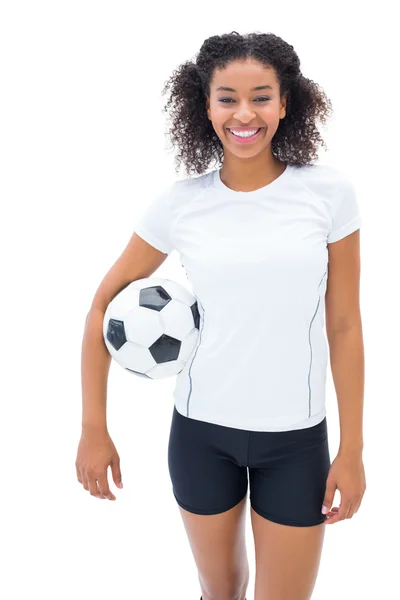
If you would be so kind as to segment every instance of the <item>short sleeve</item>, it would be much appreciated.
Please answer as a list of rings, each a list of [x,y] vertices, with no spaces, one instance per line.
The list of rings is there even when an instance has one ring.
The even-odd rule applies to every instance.
[[[170,254],[174,249],[170,236],[172,221],[172,216],[171,203],[175,184],[171,184],[170,186],[157,195],[144,212],[140,215],[134,231],[143,239],[158,250],[166,254]]]
[[[336,242],[360,228],[362,223],[356,193],[353,184],[346,175],[341,174],[340,181],[334,199],[334,204],[332,212],[332,220],[331,227],[327,239],[327,243]]]

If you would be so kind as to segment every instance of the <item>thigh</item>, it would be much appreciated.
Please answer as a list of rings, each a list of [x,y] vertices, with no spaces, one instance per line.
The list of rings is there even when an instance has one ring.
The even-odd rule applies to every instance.
[[[249,579],[249,571],[245,539],[246,508],[248,483],[247,468],[236,463],[232,447],[239,446],[242,440],[237,440],[235,431],[185,417],[174,409],[171,427],[168,452],[168,462],[173,489],[188,537],[197,568],[203,599],[214,598],[225,600],[236,598],[244,599]],[[237,436],[243,435],[239,430]]]
[[[249,567],[246,547],[245,530],[247,497],[245,496],[236,506],[229,510],[219,514],[205,515],[194,514],[180,507],[179,508],[197,569],[203,600],[217,599],[222,600],[245,600],[249,579]]]
[[[180,507],[190,512],[201,515],[212,515],[221,513],[231,509],[239,503],[247,493],[248,485],[247,467],[239,465],[235,455],[247,442],[243,431],[224,427],[186,417],[180,414],[174,406],[168,448],[168,465],[175,498]]]
[[[251,502],[251,519],[255,544],[256,561],[255,600],[284,600],[307,600],[311,597],[319,567],[325,530],[325,517],[321,511],[330,464],[326,419],[312,428],[270,434],[252,439],[251,454],[252,466],[250,470]]]
[[[315,526],[325,522],[326,516],[320,513],[326,489],[326,482],[330,467],[330,460],[326,419],[318,424],[309,428],[284,432],[257,432],[258,435],[251,438],[251,465],[249,469],[250,489],[250,498],[252,509],[262,517],[282,525],[291,525],[299,527]]]
[[[251,509],[251,519],[255,545],[256,565],[254,600],[309,600],[315,587],[322,551],[325,529],[325,523],[316,526],[300,527],[280,524],[266,519]]]

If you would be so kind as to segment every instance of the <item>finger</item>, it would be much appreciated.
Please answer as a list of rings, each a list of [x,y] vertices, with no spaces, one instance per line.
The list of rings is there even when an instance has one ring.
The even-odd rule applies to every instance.
[[[339,507],[339,515],[341,520],[343,520],[347,519],[351,505],[351,501],[349,500],[343,500]]]
[[[76,473],[78,481],[82,484],[82,477],[79,469],[78,468],[77,466],[76,468]]]
[[[117,487],[121,487],[122,481],[122,477],[120,465],[120,459],[118,455],[113,458],[113,459],[110,464],[112,475],[114,482]]]
[[[326,482],[326,486],[324,498],[322,504],[324,506],[328,508],[328,509],[332,506],[335,494],[337,487],[336,483],[333,479],[328,477],[327,481]]]
[[[112,500],[116,500],[116,498],[112,493],[109,488],[109,487],[106,474],[98,478],[98,484],[99,492],[102,498]]]
[[[87,476],[83,473],[82,474],[82,484],[85,490],[89,491],[89,487],[88,480]]]
[[[357,506],[357,511],[360,506],[363,500],[365,493],[365,488],[364,491],[362,493]]]
[[[329,524],[333,524],[337,522],[345,519],[345,515],[348,513],[349,507],[349,502],[343,501],[340,505],[338,510],[334,516],[329,518],[327,521],[324,521]]]
[[[329,524],[333,524],[339,521],[339,515],[338,513],[334,515],[333,516],[326,519],[325,523],[331,525]]]
[[[354,504],[350,503],[348,512],[345,518],[348,519],[352,518],[352,517],[354,513]]]
[[[340,505],[339,508],[338,517],[339,515],[339,520],[345,520],[349,511],[351,503],[349,500],[343,500]]]
[[[92,496],[102,499],[102,497],[99,492],[98,489],[97,484],[97,480],[93,477],[88,477],[88,481],[89,491]]]

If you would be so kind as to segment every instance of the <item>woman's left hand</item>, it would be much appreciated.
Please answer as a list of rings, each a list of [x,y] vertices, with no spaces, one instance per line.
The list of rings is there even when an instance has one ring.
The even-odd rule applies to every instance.
[[[366,482],[363,462],[361,453],[348,454],[339,452],[337,456],[331,465],[326,484],[326,490],[323,504],[327,509],[325,524],[332,524],[342,520],[351,518],[358,510],[366,489]],[[331,508],[336,489],[339,489],[341,497],[340,506]]]

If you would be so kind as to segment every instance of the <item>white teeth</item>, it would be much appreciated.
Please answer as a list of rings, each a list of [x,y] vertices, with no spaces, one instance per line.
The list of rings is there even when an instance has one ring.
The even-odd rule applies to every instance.
[[[241,132],[230,129],[231,132],[235,135],[239,137],[250,137],[256,133],[257,133],[258,129],[252,130],[254,131]]]

